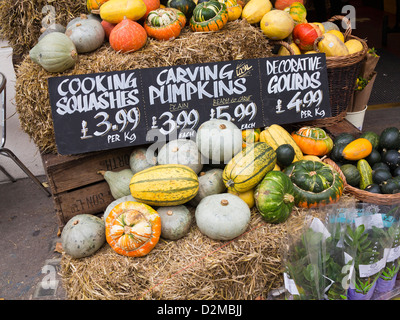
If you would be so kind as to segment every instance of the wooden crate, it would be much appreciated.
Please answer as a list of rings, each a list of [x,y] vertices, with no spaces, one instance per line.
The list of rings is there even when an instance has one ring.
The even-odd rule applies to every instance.
[[[42,154],[42,159],[50,188],[52,192],[54,205],[60,229],[74,216],[80,214],[101,214],[114,199],[111,194],[109,186],[102,176],[98,171],[119,171],[123,169],[129,168],[129,159],[133,148],[124,148],[71,156],[64,156],[56,154]]]

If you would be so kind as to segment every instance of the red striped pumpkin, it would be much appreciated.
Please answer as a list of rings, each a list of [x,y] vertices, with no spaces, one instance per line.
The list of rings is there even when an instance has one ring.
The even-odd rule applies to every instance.
[[[301,50],[306,51],[313,50],[315,41],[318,37],[322,36],[322,32],[318,26],[311,23],[300,23],[295,26],[292,33],[294,42],[296,43]]]

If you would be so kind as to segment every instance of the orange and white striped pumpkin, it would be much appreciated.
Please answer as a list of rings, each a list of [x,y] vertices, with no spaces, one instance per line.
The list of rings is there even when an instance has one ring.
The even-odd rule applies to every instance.
[[[161,232],[161,220],[159,214],[151,207],[145,204],[133,201],[127,201],[119,204],[114,207],[109,214],[106,220],[106,239],[110,246],[119,254],[132,257],[138,257],[146,255],[155,247],[159,240]]]

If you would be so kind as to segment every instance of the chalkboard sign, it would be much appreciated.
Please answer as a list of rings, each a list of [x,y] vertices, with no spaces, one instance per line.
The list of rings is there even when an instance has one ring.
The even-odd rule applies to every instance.
[[[331,116],[325,54],[320,54],[277,57],[164,67],[48,78],[49,92],[57,147],[59,154],[75,154],[151,143],[156,140],[166,141],[176,138],[193,138],[199,126],[210,119],[224,119],[234,122],[241,130],[267,126],[274,123],[281,124],[320,119]]]

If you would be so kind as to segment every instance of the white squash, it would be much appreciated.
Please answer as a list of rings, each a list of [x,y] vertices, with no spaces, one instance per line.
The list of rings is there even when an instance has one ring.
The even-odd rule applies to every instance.
[[[240,198],[232,194],[226,193],[211,195],[204,198],[197,207],[195,213],[196,224],[201,232],[212,239],[219,240],[230,240],[235,238],[242,234],[247,228],[250,221],[250,210],[247,204]]]
[[[212,119],[214,120],[209,120],[203,123],[198,129],[196,137],[196,143],[201,154],[207,159],[211,160],[212,163],[217,163],[221,162],[226,163],[230,161],[234,155],[236,155],[242,149],[242,134],[240,129],[236,125],[229,121],[225,120],[220,120]]]
[[[203,166],[201,159],[201,154],[199,151],[195,142],[191,140],[181,139],[175,139],[177,140],[172,140],[164,145],[160,150],[158,154],[157,160],[159,165],[170,164],[180,164],[185,165],[191,168],[197,174],[200,172]]]

